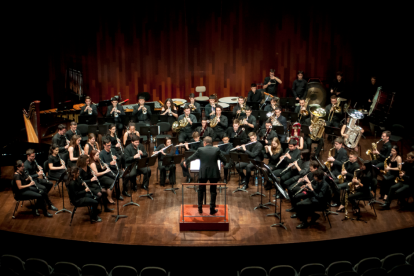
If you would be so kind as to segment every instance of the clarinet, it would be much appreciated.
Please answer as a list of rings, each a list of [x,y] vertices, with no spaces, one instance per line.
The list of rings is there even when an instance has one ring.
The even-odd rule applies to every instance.
[[[267,138],[272,129],[270,128],[269,127],[266,131],[266,133],[264,137],[263,138],[264,141],[268,139]]]
[[[203,127],[200,133],[200,137],[203,137],[205,131],[207,127],[207,125],[204,129]]]
[[[234,137],[235,138],[237,138],[240,134],[241,136],[241,133],[246,129],[242,128],[241,129],[238,133],[237,131]]]
[[[66,164],[64,162],[61,158],[59,154],[57,154],[61,162],[61,164],[65,166],[65,170],[67,170]]]
[[[298,194],[305,190],[306,188],[306,186],[302,188],[297,192],[292,196],[294,197]],[[311,183],[314,181],[312,180],[310,183]]]
[[[35,188],[36,187],[39,193],[40,193],[40,190],[37,185],[35,181],[33,181],[32,177],[30,175],[27,170],[23,171],[26,173],[24,174],[27,174],[30,181],[32,182],[32,180],[35,184]]]
[[[93,193],[89,188],[87,184],[86,185],[86,181],[85,183],[82,178],[81,178],[79,174],[79,178],[82,182],[82,184],[84,184],[87,189],[88,187],[89,191],[93,197],[93,199],[96,199],[96,197]]]
[[[123,150],[122,143],[121,142],[118,138],[116,134],[116,130],[114,133],[114,134],[117,141],[118,142],[120,143],[120,147],[122,155],[124,153]]]
[[[119,170],[116,160],[113,159],[113,156],[111,150],[110,152],[111,156],[113,161],[115,161],[116,168],[119,173]]]
[[[109,164],[104,163],[101,159],[100,156],[99,159],[102,167],[102,164],[104,164],[104,166],[108,169],[110,169],[108,165]],[[115,176],[115,174],[111,169],[111,173]]]
[[[42,172],[42,176],[43,174],[44,179],[48,181],[48,180],[43,170],[40,169],[40,167],[35,159],[34,160],[34,161],[40,172],[41,170]]]
[[[102,187],[98,178],[93,170],[91,168],[91,172],[93,176],[97,178],[97,182],[101,189],[102,189]]]

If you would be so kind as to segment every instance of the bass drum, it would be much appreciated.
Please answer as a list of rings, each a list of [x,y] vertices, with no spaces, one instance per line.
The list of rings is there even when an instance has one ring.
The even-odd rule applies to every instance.
[[[392,106],[393,101],[394,97],[394,94],[390,95],[385,93],[382,89],[382,87],[378,87],[377,91],[374,97],[368,114],[369,116],[375,111],[381,111],[387,113],[389,113],[390,109]]]
[[[325,88],[322,84],[321,82],[312,81],[307,84],[307,96],[310,100],[308,104],[309,105],[319,105],[323,107],[325,106],[326,101],[327,97],[327,93]]]

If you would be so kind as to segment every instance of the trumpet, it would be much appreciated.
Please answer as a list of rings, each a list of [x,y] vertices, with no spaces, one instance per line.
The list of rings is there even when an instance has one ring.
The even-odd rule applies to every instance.
[[[82,183],[85,187],[89,189],[90,194],[92,195],[93,199],[96,199],[96,197],[93,193],[89,188],[85,181],[83,181],[83,180],[79,175],[79,179],[83,182]]]
[[[142,114],[145,114],[143,115],[147,114],[147,107],[146,109],[144,105],[139,106],[142,108]]]
[[[192,112],[194,112],[196,110],[196,106],[194,104],[190,103],[189,106]]]
[[[114,117],[117,118],[118,118],[119,115],[117,111],[118,110],[116,105],[114,108]]]
[[[241,146],[237,146],[236,148],[229,150],[232,151],[236,150],[240,148],[241,148]],[[244,145],[245,146],[256,143],[257,141],[253,142],[251,142]]]
[[[373,153],[373,152],[377,150],[377,144],[381,141],[383,140],[381,139],[375,143],[372,143],[372,149],[368,149],[366,152],[366,156],[367,154],[370,158],[370,160],[375,160],[377,159],[377,155]]]

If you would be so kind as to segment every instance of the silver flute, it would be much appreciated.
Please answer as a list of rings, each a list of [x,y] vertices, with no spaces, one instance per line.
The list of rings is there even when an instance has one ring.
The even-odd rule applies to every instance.
[[[292,167],[294,166],[294,162],[292,163],[291,163],[287,166],[288,167],[284,169],[281,173],[282,174]],[[296,162],[300,160],[300,159],[300,158],[295,161]]]
[[[170,145],[163,148],[158,151],[155,152],[157,153],[155,153],[150,157],[153,157],[160,153],[162,151],[163,151],[173,145],[171,143]]]
[[[239,146],[235,148],[230,150],[231,151],[237,150],[238,149],[242,147],[240,146]],[[244,145],[245,146],[256,143],[257,141],[253,142],[251,142]]]
[[[294,197],[298,194],[305,190],[307,188],[306,185],[297,192],[292,196]],[[310,183],[311,183],[314,181],[312,180]]]
[[[299,183],[302,183],[298,181],[300,180],[298,180],[296,184],[291,188],[290,187],[291,190],[296,187]],[[303,178],[309,174],[310,173],[312,172],[309,171]]]
[[[200,141],[196,142],[187,143],[187,145],[198,143],[200,143]],[[186,145],[184,144],[180,145],[176,145],[175,147],[179,147],[184,146]]]
[[[275,167],[276,168],[279,166],[282,161],[286,158],[287,154],[289,151],[289,150],[288,148],[280,161],[279,161]]]

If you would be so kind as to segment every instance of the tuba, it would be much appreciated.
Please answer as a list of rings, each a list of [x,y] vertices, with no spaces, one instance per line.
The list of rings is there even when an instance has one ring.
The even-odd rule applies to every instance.
[[[340,173],[337,177],[339,181],[339,185],[340,184],[344,183],[345,178],[346,177],[341,174]],[[348,159],[347,161],[343,163],[341,172],[345,170],[345,164],[350,161]]]
[[[179,121],[175,121],[172,126],[172,131],[175,133],[179,132],[180,130],[188,125],[187,117],[185,115],[183,119]]]
[[[356,110],[349,110],[348,115],[349,113],[350,119],[349,123],[346,128],[345,132],[348,136],[345,140],[345,145],[349,148],[354,148],[357,146],[362,135],[361,131],[363,131],[361,127],[356,125],[356,123],[358,119],[362,119],[364,116],[362,113]]]
[[[370,149],[366,151],[366,155],[368,155],[369,156],[371,161],[377,159],[377,155],[373,153],[373,152],[377,150],[377,144],[381,141],[383,140],[381,139],[375,143],[372,143],[372,149]]]
[[[319,117],[323,117],[326,115],[326,111],[319,105],[315,105],[310,108],[310,112],[314,115],[311,122],[312,131],[309,135],[312,140],[316,141],[320,139],[323,136],[325,128],[325,120],[324,120]]]
[[[332,163],[329,161],[327,161],[324,163],[326,167],[327,167],[329,171],[331,171]],[[332,151],[336,148],[334,147],[330,149],[328,153],[328,157],[332,157]]]

